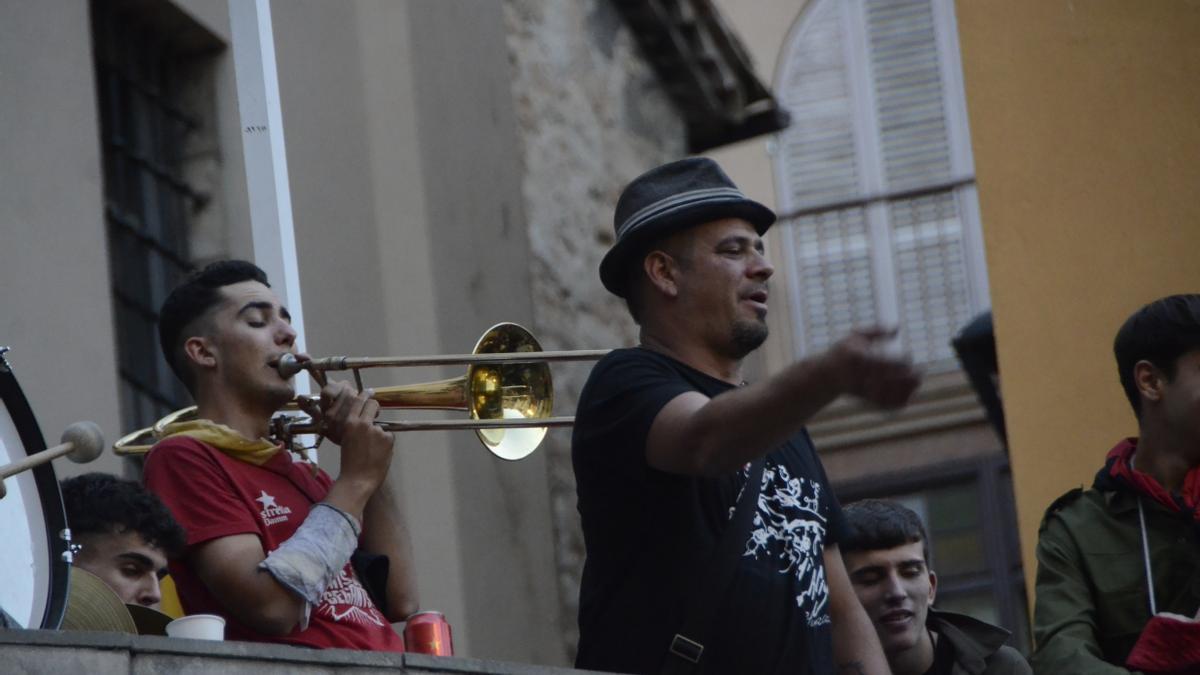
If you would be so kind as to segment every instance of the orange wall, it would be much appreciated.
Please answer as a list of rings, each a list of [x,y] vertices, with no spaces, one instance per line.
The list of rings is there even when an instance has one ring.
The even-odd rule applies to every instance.
[[[1110,343],[1123,318],[1145,302],[1170,293],[1200,290],[1200,2],[1176,0],[957,0],[957,14],[987,256],[1024,558],[1031,592],[1037,527],[1045,507],[1067,488],[1090,483],[1107,450],[1122,436],[1136,433],[1136,424],[1118,385]]]

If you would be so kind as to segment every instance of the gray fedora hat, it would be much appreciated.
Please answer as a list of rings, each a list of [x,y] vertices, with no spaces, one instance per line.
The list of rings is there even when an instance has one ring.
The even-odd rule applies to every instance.
[[[619,198],[614,215],[615,243],[600,263],[600,278],[606,289],[618,296],[625,297],[628,265],[646,242],[682,229],[724,218],[735,217],[742,218],[752,224],[761,236],[776,220],[775,212],[763,205],[747,198],[713,160],[706,158],[688,158],[663,165],[642,174],[627,185]]]

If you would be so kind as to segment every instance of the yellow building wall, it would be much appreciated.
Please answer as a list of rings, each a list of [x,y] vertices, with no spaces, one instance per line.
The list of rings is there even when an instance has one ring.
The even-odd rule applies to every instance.
[[[1136,434],[1136,423],[1119,386],[1110,343],[1123,320],[1143,303],[1171,293],[1200,291],[1200,8],[1200,3],[1171,0],[958,0],[956,7],[987,257],[1024,560],[1032,595],[1037,528],[1047,504],[1069,488],[1090,484],[1108,449],[1122,436]]]

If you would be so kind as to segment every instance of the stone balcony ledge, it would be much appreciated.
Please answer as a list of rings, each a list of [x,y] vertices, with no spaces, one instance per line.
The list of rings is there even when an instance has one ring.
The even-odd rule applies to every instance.
[[[482,659],[332,649],[314,650],[284,645],[226,641],[219,642],[117,633],[38,630],[0,631],[0,659],[5,673],[39,673],[105,675],[188,675],[208,673],[270,675],[323,675],[337,673],[364,675],[379,673],[451,673],[505,675],[566,675],[586,672],[563,668],[512,663]]]

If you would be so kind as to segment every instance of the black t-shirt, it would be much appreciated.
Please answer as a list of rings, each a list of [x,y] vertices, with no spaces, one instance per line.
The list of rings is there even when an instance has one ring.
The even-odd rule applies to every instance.
[[[715,397],[734,387],[658,353],[643,349],[615,350],[597,364],[583,390],[576,415],[572,452],[587,557],[581,587],[577,667],[630,673],[657,673],[687,606],[687,598],[700,592],[698,577],[703,575],[749,474],[746,469],[712,479],[664,473],[647,466],[644,441],[655,418],[665,403],[690,390]],[[832,670],[829,600],[822,555],[824,548],[840,539],[844,527],[841,512],[806,432],[800,434],[767,455],[757,513],[730,588],[701,591],[720,606],[718,624],[706,644],[702,664],[705,673],[822,674]]]
[[[939,636],[935,646],[934,661],[924,675],[951,675],[953,671],[956,660],[956,653],[954,648],[950,641]]]

